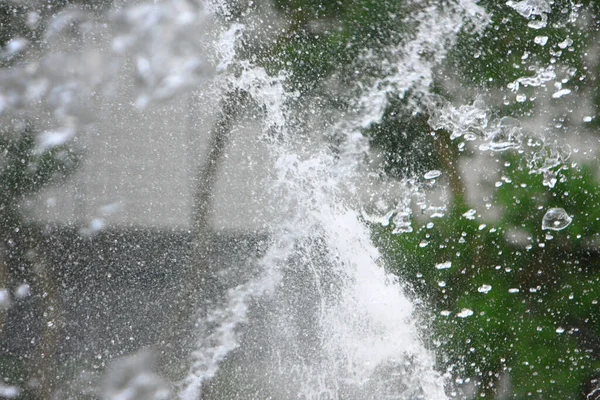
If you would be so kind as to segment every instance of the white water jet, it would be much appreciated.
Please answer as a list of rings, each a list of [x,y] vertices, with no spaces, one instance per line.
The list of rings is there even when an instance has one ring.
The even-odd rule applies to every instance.
[[[260,368],[266,385],[281,398],[292,396],[305,399],[340,398],[371,399],[445,399],[443,380],[435,370],[432,354],[425,349],[419,336],[414,307],[404,294],[396,278],[386,273],[378,252],[370,240],[370,233],[357,210],[361,207],[360,185],[364,183],[366,171],[360,160],[370,149],[360,130],[380,120],[386,105],[388,91],[403,93],[413,89],[426,96],[431,80],[431,71],[445,56],[443,44],[450,45],[464,23],[478,22],[479,28],[486,15],[474,3],[464,2],[449,10],[439,11],[433,6],[424,9],[418,19],[417,34],[401,48],[389,49],[387,62],[396,65],[394,75],[389,75],[362,92],[355,114],[344,114],[332,128],[322,126],[307,140],[286,123],[294,111],[286,107],[294,100],[294,94],[285,92],[281,84],[284,79],[269,77],[261,68],[244,61],[237,61],[242,68],[242,77],[220,76],[231,86],[244,90],[266,110],[265,128],[278,131],[280,139],[270,141],[270,152],[277,155],[274,171],[275,179],[270,183],[273,193],[282,197],[284,211],[269,226],[270,248],[259,262],[261,272],[259,277],[229,290],[225,304],[198,321],[200,328],[196,349],[192,354],[194,365],[182,384],[180,395],[185,400],[196,399],[217,373],[221,362],[240,346],[245,325],[252,325],[250,304],[266,303],[261,309],[268,326],[263,332],[268,353],[257,366],[247,365],[243,368]],[[329,151],[323,139],[331,134],[327,130],[336,132],[342,139],[339,154]],[[235,24],[220,37],[227,38],[220,48],[235,48],[230,41],[243,26]],[[420,54],[426,48],[436,57],[425,61]],[[298,309],[296,295],[310,311]],[[237,62],[227,50],[227,65]],[[207,323],[214,325],[206,334],[202,329]]]

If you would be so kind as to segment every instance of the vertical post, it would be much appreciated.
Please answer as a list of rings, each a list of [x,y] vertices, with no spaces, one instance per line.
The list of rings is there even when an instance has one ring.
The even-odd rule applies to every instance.
[[[209,133],[209,141],[206,156],[199,164],[195,174],[192,210],[192,257],[186,264],[175,288],[175,306],[166,338],[163,344],[168,354],[161,355],[164,371],[174,379],[179,379],[187,370],[187,352],[192,350],[194,342],[193,323],[201,313],[201,301],[209,296],[210,291],[207,287],[210,266],[208,257],[213,239],[210,228],[209,219],[217,176],[230,138],[230,134],[235,122],[243,111],[247,102],[248,96],[246,92],[239,90],[231,90],[224,95],[215,124]],[[190,137],[200,134],[196,129],[193,120],[196,116],[196,107],[195,98],[192,94],[188,109]]]

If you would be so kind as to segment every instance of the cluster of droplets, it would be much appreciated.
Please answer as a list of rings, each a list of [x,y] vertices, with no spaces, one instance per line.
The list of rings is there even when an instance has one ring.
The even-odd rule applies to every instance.
[[[455,44],[459,33],[464,30],[470,30],[474,33],[481,32],[489,22],[489,15],[475,1],[465,0],[456,3],[452,2],[443,8],[436,5],[421,6],[418,1],[413,4],[420,11],[410,17],[417,24],[410,39],[387,49],[383,59],[376,60],[385,67],[381,73],[362,94],[353,108],[359,110],[357,122],[359,127],[364,129],[379,121],[389,103],[389,97],[393,94],[402,96],[410,94],[415,98],[430,95],[430,88],[434,80],[434,70],[446,57],[450,48]],[[368,57],[371,53],[367,51],[363,57]]]
[[[431,109],[429,124],[435,130],[444,130],[449,132],[452,140],[459,140],[458,149],[464,152],[467,142],[480,143],[477,147],[481,152],[503,152],[509,150],[513,150],[523,155],[527,162],[530,173],[543,175],[543,185],[552,188],[557,182],[559,173],[564,167],[571,153],[569,145],[563,141],[553,140],[538,135],[526,128],[520,120],[512,117],[492,118],[490,109],[483,100],[477,99],[472,104],[456,106],[449,102],[444,101],[442,105]]]

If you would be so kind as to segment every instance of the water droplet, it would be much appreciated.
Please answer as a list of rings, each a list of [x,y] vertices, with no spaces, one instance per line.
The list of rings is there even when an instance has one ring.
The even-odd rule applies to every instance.
[[[511,288],[507,290],[509,291],[508,292],[512,294],[518,293],[521,291],[517,288]]]
[[[533,20],[528,23],[528,27],[529,27],[536,30],[541,29],[547,26],[547,15],[544,14],[540,20]]]
[[[14,294],[17,299],[22,299],[30,295],[30,285],[26,283],[24,283],[17,287]]]
[[[569,89],[562,89],[552,94],[552,98],[558,98],[562,97],[571,93],[571,90]]]
[[[465,309],[467,308],[463,309],[462,308],[461,312],[456,315],[457,317],[462,318],[466,318],[473,315],[474,314],[472,310],[470,309]]]
[[[534,39],[534,43],[535,43],[539,45],[543,46],[547,43],[548,39],[548,36],[536,36]]]
[[[395,210],[391,210],[385,216],[384,215],[380,221],[381,225],[385,227],[388,226],[389,226],[390,220],[395,213],[396,212]]]
[[[572,223],[572,219],[566,212],[563,208],[550,208],[546,213],[543,218],[542,223],[542,230],[552,230],[559,231],[567,227]]]
[[[516,101],[520,103],[525,102],[527,100],[527,96],[523,94],[517,94],[516,97]]]
[[[0,397],[8,399],[12,399],[17,398],[19,397],[21,393],[21,389],[19,387],[6,385],[4,383],[0,383]]]
[[[537,15],[541,16],[551,12],[550,6],[547,1],[533,0],[524,0],[516,2],[511,0],[506,2],[507,6],[512,8],[522,16],[525,18],[530,19],[532,16]]]
[[[445,262],[439,263],[435,265],[435,268],[438,270],[448,269],[451,268],[452,264],[451,261],[447,261]]]
[[[565,329],[563,327],[559,327],[556,329],[556,333],[560,334],[564,333]]]
[[[478,291],[478,292],[486,294],[492,289],[492,286],[490,285],[485,284],[481,286],[477,289]]]
[[[432,179],[438,178],[441,174],[441,171],[437,170],[432,170],[424,174],[424,178],[429,180]]]
[[[438,286],[444,288],[442,287],[446,287],[446,282],[444,281],[439,281],[438,284]]]
[[[520,137],[522,136],[521,129],[521,122],[515,118],[507,117],[503,117],[498,121],[494,127],[487,132],[486,137],[489,141],[489,142],[480,145],[479,148],[482,151],[506,151],[506,150],[520,147]]]
[[[429,242],[424,240],[423,240],[419,243],[419,247],[421,248],[425,248],[424,247],[428,246]]]
[[[559,43],[558,42],[558,47],[562,49],[564,49],[572,45],[573,44],[573,40],[569,38],[568,38],[563,41]]]
[[[29,41],[23,38],[15,38],[8,41],[8,42],[3,49],[0,49],[0,61],[9,61],[13,58],[18,55],[26,49],[29,45]]]
[[[471,209],[466,212],[462,214],[463,217],[469,220],[471,220],[475,219],[476,210],[475,209]]]
[[[413,231],[411,224],[411,217],[410,212],[402,211],[396,214],[392,221],[394,225],[394,229],[392,233],[394,234],[403,233],[409,233]]]

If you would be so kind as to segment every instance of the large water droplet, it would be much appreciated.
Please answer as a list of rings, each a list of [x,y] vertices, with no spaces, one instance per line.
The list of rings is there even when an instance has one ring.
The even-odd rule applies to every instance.
[[[548,39],[548,36],[536,36],[534,39],[534,43],[535,43],[539,45],[543,46],[547,43]]]
[[[445,262],[439,263],[435,265],[435,268],[438,270],[448,269],[451,268],[452,264],[451,261],[447,261]]]
[[[542,223],[542,230],[553,230],[558,231],[563,229],[570,225],[572,221],[572,219],[566,212],[563,208],[550,208],[546,213],[543,218]]]
[[[552,98],[559,98],[564,96],[567,95],[571,94],[571,90],[569,89],[563,89],[558,91],[554,93],[553,92]]]
[[[492,286],[490,285],[484,284],[478,288],[478,292],[481,293],[487,294],[492,288]]]
[[[424,174],[424,178],[428,180],[437,178],[441,175],[441,171],[437,170],[432,170]]]

